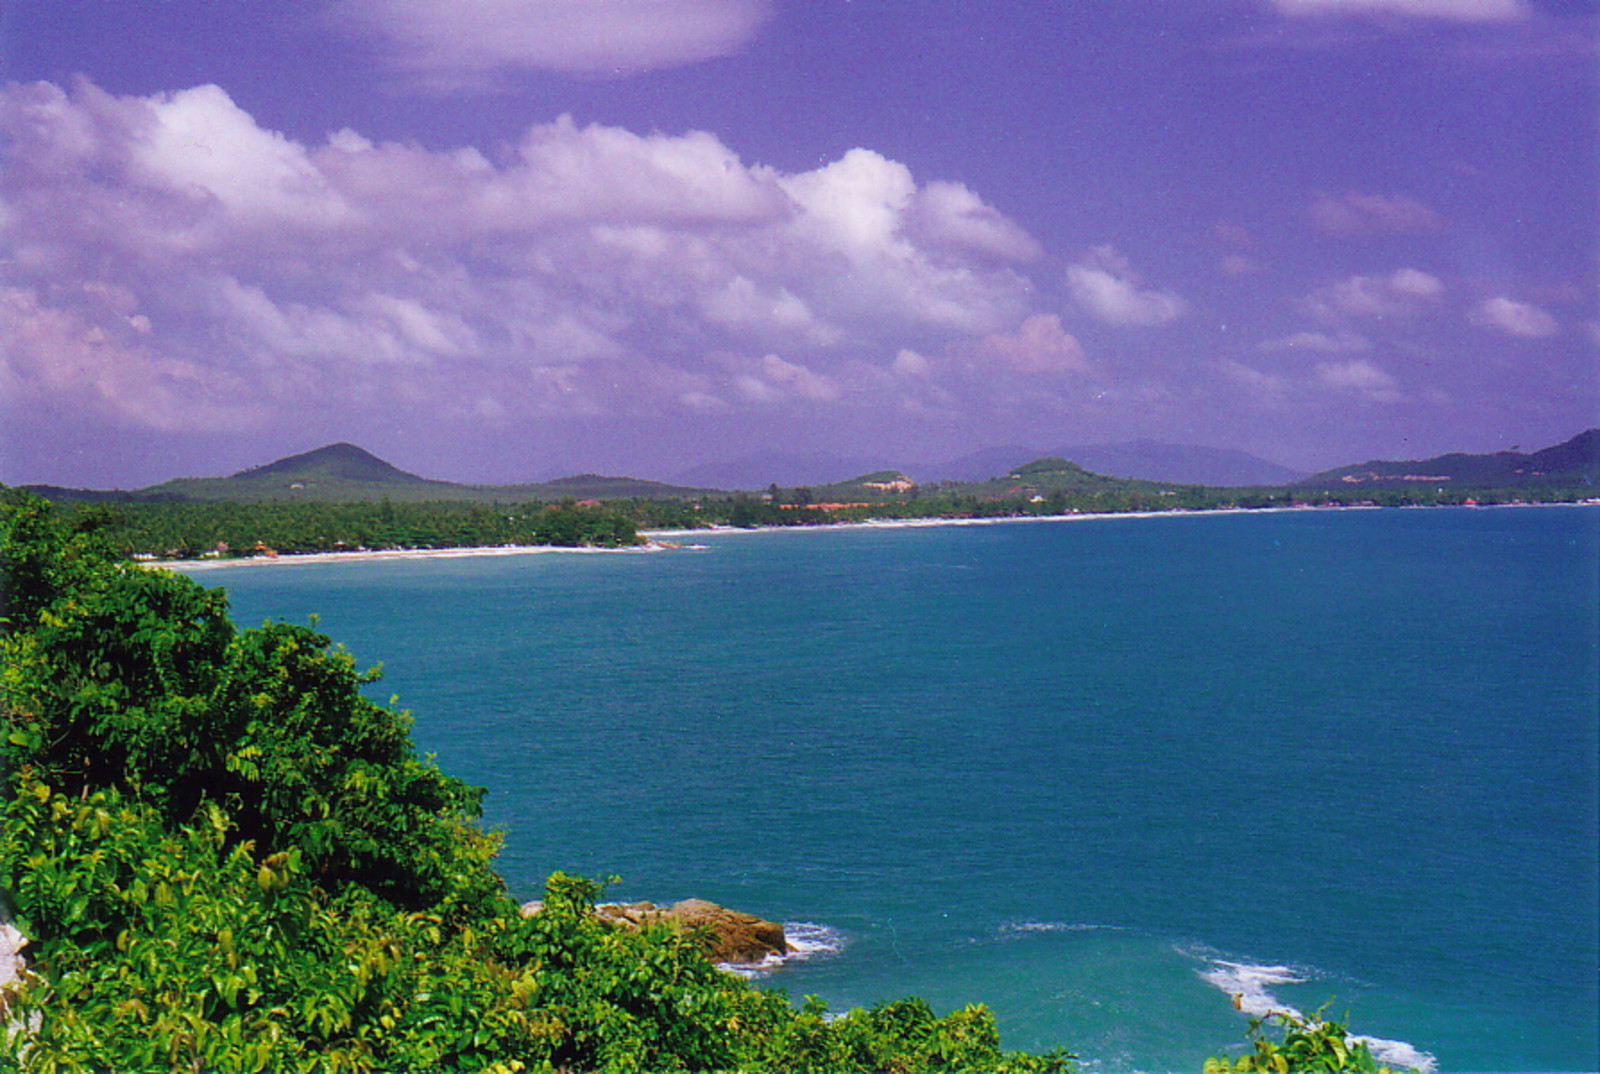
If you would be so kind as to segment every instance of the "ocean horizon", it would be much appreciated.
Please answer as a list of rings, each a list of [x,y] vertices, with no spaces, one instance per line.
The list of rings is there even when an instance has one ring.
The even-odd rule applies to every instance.
[[[1204,1057],[1242,1049],[1247,1015],[1287,1007],[1344,1018],[1385,1059],[1430,1070],[1596,1070],[1596,801],[1600,507],[1243,512],[977,526],[913,526],[693,533],[690,548],[655,555],[499,556],[273,564],[196,573],[205,584],[227,586],[239,625],[320,616],[319,628],[386,673],[374,693],[413,712],[417,740],[448,772],[488,788],[485,819],[507,839],[498,866],[515,896],[534,899],[550,871],[622,877],[607,895],[619,900],[705,898],[786,922],[802,953],[757,975],[762,986],[821,997],[837,1008],[920,994],[941,1010],[979,1001],[993,1008],[1007,1048],[1069,1047],[1089,1072],[1197,1070]]]

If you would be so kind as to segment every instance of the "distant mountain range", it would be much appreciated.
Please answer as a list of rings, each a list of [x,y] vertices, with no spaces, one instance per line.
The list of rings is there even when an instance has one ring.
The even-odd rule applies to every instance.
[[[727,461],[703,464],[671,475],[673,483],[696,487],[727,489],[765,489],[773,484],[785,487],[817,486],[840,480],[843,475],[860,474],[891,468],[889,460],[876,457],[847,457],[821,453],[802,454],[765,451],[746,455]]]
[[[1092,445],[1058,448],[1050,454],[1074,461],[1086,469],[1109,476],[1215,487],[1278,486],[1291,484],[1307,476],[1304,471],[1297,471],[1241,451],[1190,445],[1177,445],[1137,439],[1126,443]]]
[[[1591,429],[1555,446],[1529,454],[1511,451],[1482,455],[1453,453],[1422,460],[1390,461],[1375,460],[1319,473],[1298,482],[1298,486],[1312,488],[1363,486],[1394,488],[1420,484],[1447,485],[1454,488],[1600,487],[1600,429]]]
[[[755,455],[719,468],[702,466],[679,477],[693,482],[681,484],[588,474],[529,484],[475,485],[432,480],[401,470],[353,444],[338,443],[218,478],[179,478],[132,492],[74,489],[41,485],[23,486],[49,499],[84,501],[296,502],[461,500],[507,502],[637,498],[678,499],[728,495],[723,489],[814,486],[820,496],[858,494],[908,479],[903,472],[873,460],[815,456]],[[1030,462],[1026,448],[994,448],[912,475],[921,482],[958,481],[985,493],[1003,490],[1023,476],[1048,477],[1050,487],[1107,487],[1126,481],[1192,485],[1294,487],[1311,489],[1390,488],[1430,483],[1455,488],[1600,488],[1600,429],[1591,429],[1561,444],[1532,453],[1450,454],[1419,461],[1372,461],[1305,476],[1242,452],[1141,441],[1067,448]],[[835,474],[856,469],[858,477],[825,481],[825,466],[836,466]]]

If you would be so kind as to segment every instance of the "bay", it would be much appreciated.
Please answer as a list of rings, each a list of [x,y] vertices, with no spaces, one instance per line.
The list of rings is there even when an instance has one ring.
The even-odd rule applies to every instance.
[[[1329,1007],[1391,1056],[1452,1070],[1597,1069],[1596,815],[1599,510],[1558,508],[1240,513],[945,526],[694,534],[681,552],[261,565],[196,572],[206,584],[226,584],[240,624],[320,615],[321,628],[386,673],[379,689],[415,714],[417,739],[449,772],[489,788],[485,819],[507,835],[499,866],[517,895],[533,898],[551,870],[618,876],[616,899],[704,897],[788,922],[817,952],[773,970],[761,983],[844,1007],[917,993],[942,1009],[980,1000],[996,1010],[1007,1047],[1070,1046],[1092,1071],[1186,1070],[1243,1041],[1243,1006]]]

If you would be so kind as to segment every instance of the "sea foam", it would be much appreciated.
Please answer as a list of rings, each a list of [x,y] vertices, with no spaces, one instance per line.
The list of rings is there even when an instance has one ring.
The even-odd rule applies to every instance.
[[[728,970],[750,979],[764,978],[784,965],[836,954],[845,947],[845,939],[843,933],[826,925],[810,922],[783,922],[785,937],[790,949],[785,955],[769,955],[757,964],[721,964],[721,968]]]
[[[1275,985],[1307,983],[1312,974],[1288,966],[1255,964],[1210,958],[1210,969],[1200,972],[1201,978],[1231,997],[1242,1012],[1260,1019],[1279,1012],[1304,1021],[1314,1021],[1295,1007],[1278,999],[1270,989]],[[1348,1039],[1366,1046],[1379,1063],[1408,1068],[1423,1074],[1435,1074],[1438,1065],[1435,1057],[1408,1042],[1363,1035],[1353,1035]]]

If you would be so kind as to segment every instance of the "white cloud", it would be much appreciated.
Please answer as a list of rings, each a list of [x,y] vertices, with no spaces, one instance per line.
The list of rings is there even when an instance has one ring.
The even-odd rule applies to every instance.
[[[1087,372],[1089,368],[1081,343],[1063,328],[1059,318],[1052,314],[1037,314],[1025,320],[1014,333],[992,334],[979,340],[969,348],[970,355],[986,367],[995,367],[1026,375],[1046,375]]]
[[[754,37],[771,13],[769,0],[339,0],[330,10],[334,22],[379,42],[395,65],[424,86],[440,91],[477,90],[492,87],[509,74],[530,69],[607,75],[632,73],[693,63],[735,53]]]
[[[1011,265],[1038,253],[1026,232],[958,183],[919,183],[906,166],[864,148],[797,175],[746,163],[710,133],[645,134],[562,119],[535,127],[496,160],[470,147],[442,150],[375,141],[348,129],[310,146],[262,127],[215,86],[147,97],[114,97],[84,83],[69,92],[47,83],[0,87],[0,242],[11,282],[36,298],[36,337],[67,353],[95,332],[129,350],[128,369],[166,362],[165,397],[151,391],[89,392],[93,407],[126,423],[183,423],[185,391],[197,426],[214,414],[342,403],[379,411],[390,405],[476,408],[475,400],[494,399],[500,421],[559,413],[713,407],[770,392],[779,401],[843,399],[864,353],[892,354],[908,345],[933,354],[1023,325],[1031,311],[1033,285]],[[1065,362],[1069,353],[1042,336],[1030,342],[1035,362]],[[785,356],[737,370],[714,355],[771,353]],[[99,280],[101,291],[51,291],[58,280]],[[31,374],[21,380],[44,392],[47,382]]]
[[[1393,377],[1367,359],[1352,359],[1345,361],[1320,363],[1316,369],[1316,378],[1319,384],[1330,389],[1357,393],[1373,401],[1388,403],[1398,402],[1403,398]]]
[[[1511,335],[1523,338],[1546,338],[1560,333],[1560,324],[1554,316],[1538,307],[1502,296],[1497,296],[1486,300],[1477,307],[1472,316],[1474,323]]]
[[[1089,258],[1068,268],[1066,280],[1069,293],[1079,308],[1105,323],[1122,326],[1157,326],[1171,322],[1186,313],[1188,303],[1173,293],[1138,289],[1138,278],[1125,259],[1110,246],[1101,246],[1092,251]]]
[[[1443,219],[1432,209],[1416,199],[1401,195],[1381,195],[1351,191],[1337,196],[1324,193],[1317,195],[1308,213],[1313,226],[1327,234],[1341,236],[1389,233],[1410,233],[1435,230],[1443,226]]]
[[[1354,333],[1345,331],[1330,333],[1315,331],[1302,331],[1261,343],[1257,348],[1263,352],[1284,351],[1299,351],[1329,354],[1359,352],[1369,349],[1370,345],[1366,339]]]
[[[1436,276],[1413,268],[1401,268],[1385,276],[1355,276],[1320,289],[1306,299],[1306,307],[1314,316],[1334,321],[1343,315],[1364,318],[1406,317],[1420,313],[1445,294],[1445,286]]]
[[[242,391],[241,381],[230,372],[207,367],[195,361],[164,355],[139,326],[95,316],[95,307],[52,303],[33,288],[0,288],[0,360],[0,397],[10,406],[69,405],[79,414],[99,413],[121,421],[164,432],[238,431],[263,426],[271,412],[265,400]]]
[[[891,364],[890,369],[895,376],[903,378],[913,377],[919,378],[928,376],[931,371],[931,364],[925,356],[913,350],[903,348],[896,355]]]
[[[289,219],[310,226],[327,227],[349,219],[349,207],[316,168],[303,147],[280,134],[262,129],[215,84],[153,97],[148,105],[151,122],[131,145],[130,173],[188,198],[214,200],[235,219],[279,223]]]
[[[1528,17],[1532,13],[1525,0],[1272,0],[1273,7],[1282,14],[1293,17],[1324,16],[1397,16],[1467,22],[1491,22],[1516,20]]]
[[[841,387],[836,380],[816,372],[799,363],[786,360],[774,354],[768,354],[755,363],[753,367],[735,378],[735,385],[746,398],[757,403],[772,404],[788,399],[796,399],[812,402],[833,402],[839,399],[842,393]]]
[[[966,253],[983,254],[1002,261],[1027,262],[1041,255],[1040,246],[1023,229],[986,204],[963,184],[937,181],[928,184],[920,190],[909,208],[909,226],[917,238],[931,246]]]
[[[735,275],[721,288],[706,295],[700,302],[700,309],[709,322],[733,328],[792,333],[797,341],[816,346],[825,346],[838,340],[840,333],[817,320],[806,303],[785,287],[765,288],[742,275]]]

